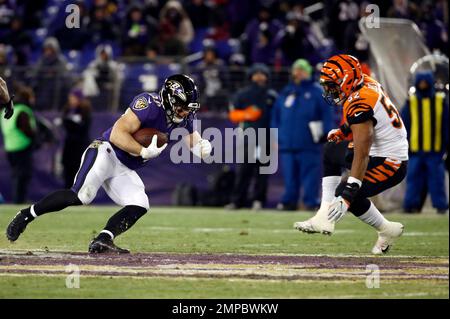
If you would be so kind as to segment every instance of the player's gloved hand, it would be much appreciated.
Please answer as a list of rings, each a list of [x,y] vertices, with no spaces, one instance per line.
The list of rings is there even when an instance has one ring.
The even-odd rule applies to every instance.
[[[355,198],[362,184],[361,181],[353,177],[349,177],[347,182],[341,182],[336,189],[335,195],[334,199],[330,205],[328,212],[328,220],[332,222],[338,222],[346,213],[351,204]]]
[[[154,135],[150,144],[148,147],[142,147],[140,154],[141,157],[145,160],[151,159],[156,157],[159,156],[162,151],[167,147],[167,143],[166,143],[160,147],[157,146],[157,135]]]
[[[339,196],[334,198],[330,205],[328,212],[328,220],[332,222],[338,222],[346,213],[350,205],[342,196]]]
[[[330,142],[334,142],[339,143],[343,141],[351,132],[351,131],[348,125],[344,124],[339,127],[340,128],[334,129],[333,129],[329,132],[327,136],[327,140]]]
[[[342,132],[340,128],[336,128],[338,129],[333,129],[330,131],[329,132],[327,136],[327,140],[330,142],[334,142],[338,143],[342,142],[345,138],[345,136],[343,132]]]
[[[193,146],[192,151],[194,155],[201,158],[205,158],[209,156],[212,150],[212,146],[210,142],[208,140],[204,139],[200,139],[198,143],[197,144]]]

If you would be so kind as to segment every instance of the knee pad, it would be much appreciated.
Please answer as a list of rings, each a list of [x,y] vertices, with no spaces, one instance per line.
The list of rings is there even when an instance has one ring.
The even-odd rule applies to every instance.
[[[97,190],[94,186],[90,185],[83,185],[79,191],[77,192],[78,197],[83,204],[83,205],[87,205],[91,203],[94,199],[96,196]]]

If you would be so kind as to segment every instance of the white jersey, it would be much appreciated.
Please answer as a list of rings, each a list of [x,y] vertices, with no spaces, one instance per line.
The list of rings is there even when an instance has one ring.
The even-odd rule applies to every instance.
[[[350,124],[360,123],[369,119],[374,120],[374,138],[369,155],[376,157],[386,157],[397,160],[403,161],[408,160],[408,146],[407,133],[402,120],[398,111],[383,90],[380,84],[376,81],[365,75],[364,82],[364,86],[359,90],[353,93],[344,103],[344,118]]]

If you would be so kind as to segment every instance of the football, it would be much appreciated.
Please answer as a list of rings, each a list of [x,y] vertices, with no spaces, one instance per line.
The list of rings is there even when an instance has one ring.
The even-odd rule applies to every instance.
[[[150,144],[154,135],[156,134],[158,136],[157,141],[157,146],[160,147],[169,141],[168,140],[167,134],[161,132],[156,129],[152,128],[144,128],[137,131],[133,134],[132,135],[135,140],[140,144],[145,147],[148,147]]]

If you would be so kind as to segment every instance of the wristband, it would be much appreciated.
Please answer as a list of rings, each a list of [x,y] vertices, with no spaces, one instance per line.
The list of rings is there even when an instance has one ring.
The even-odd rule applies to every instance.
[[[346,137],[352,132],[349,126],[344,123],[345,124],[342,124],[339,128]]]
[[[360,188],[362,184],[362,183],[363,182],[358,179],[351,176],[349,178],[348,176],[347,183],[349,184],[351,184],[356,183]]]

